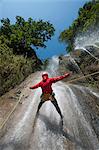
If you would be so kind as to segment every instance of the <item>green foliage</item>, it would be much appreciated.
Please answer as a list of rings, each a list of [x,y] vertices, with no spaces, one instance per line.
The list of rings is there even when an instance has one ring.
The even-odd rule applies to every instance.
[[[91,27],[95,27],[95,26],[99,25],[99,1],[91,1],[93,2],[88,2],[82,7],[84,8],[80,8],[78,12],[78,18],[75,20],[74,21],[71,26],[67,29],[64,30],[60,35],[59,39],[60,41],[65,43],[68,44],[68,48],[67,51],[72,51],[73,49],[73,45],[74,39],[78,32],[80,33],[85,32]]]
[[[33,61],[31,59],[27,59],[22,56],[17,56],[17,55],[15,56],[12,52],[10,48],[5,44],[0,44],[0,95],[4,93],[10,89],[8,88],[11,88],[15,86],[15,85],[19,83],[27,76],[31,73],[33,72],[32,66],[33,67],[34,67],[33,65]]]
[[[37,48],[37,49],[41,47],[45,48],[46,46],[46,42],[51,39],[51,38],[54,34],[55,29],[54,28],[52,24],[48,22],[44,22],[43,20],[35,21],[31,18],[27,18],[29,19],[26,21],[22,17],[18,16],[17,15],[15,24],[11,24],[9,19],[2,19],[1,22],[2,24],[0,29],[0,33],[1,37],[0,38],[2,42],[6,42],[7,45],[11,48],[13,48],[13,52],[16,54],[28,55],[26,56],[31,57],[33,54],[33,48]]]

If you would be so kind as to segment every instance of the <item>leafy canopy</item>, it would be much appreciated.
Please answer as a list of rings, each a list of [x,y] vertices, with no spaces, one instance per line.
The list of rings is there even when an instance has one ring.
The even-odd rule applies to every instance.
[[[28,55],[26,56],[31,57],[33,54],[33,47],[35,50],[35,48],[37,49],[41,47],[45,48],[46,46],[46,42],[49,40],[51,40],[51,38],[54,34],[55,29],[54,28],[52,24],[46,21],[46,22],[42,20],[36,21],[35,22],[32,18],[28,18],[28,19],[26,22],[23,17],[17,16],[16,15],[16,20],[15,24],[11,24],[10,20],[8,18],[4,19],[4,17],[1,21],[1,25],[2,24],[0,28],[0,41],[1,39],[2,43],[6,43],[10,48],[12,48],[14,53],[17,54]]]

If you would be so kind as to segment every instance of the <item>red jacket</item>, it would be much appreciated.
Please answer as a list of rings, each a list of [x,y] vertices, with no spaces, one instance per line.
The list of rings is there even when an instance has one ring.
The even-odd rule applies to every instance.
[[[39,87],[41,87],[42,91],[42,93],[47,93],[52,94],[53,90],[52,89],[52,84],[65,78],[69,76],[71,74],[67,73],[65,75],[57,77],[50,78],[49,77],[45,83],[43,80],[37,84],[29,88],[34,89],[35,89]]]

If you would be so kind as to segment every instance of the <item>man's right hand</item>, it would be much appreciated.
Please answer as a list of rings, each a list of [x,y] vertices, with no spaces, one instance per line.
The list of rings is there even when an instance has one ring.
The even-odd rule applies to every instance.
[[[67,77],[71,75],[70,73],[65,73],[64,76]]]

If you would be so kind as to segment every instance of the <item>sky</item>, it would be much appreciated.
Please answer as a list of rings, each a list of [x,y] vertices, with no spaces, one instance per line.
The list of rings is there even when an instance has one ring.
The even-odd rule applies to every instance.
[[[36,50],[37,56],[42,60],[47,59],[45,58],[50,58],[55,55],[67,54],[66,53],[66,45],[62,43],[59,42],[58,38],[60,34],[63,30],[68,28],[71,24],[77,17],[79,8],[83,6],[85,3],[86,2],[90,1],[88,0],[0,0],[0,19],[2,18],[6,18],[8,17],[11,21],[13,24],[15,21],[15,17],[17,16],[21,16],[26,19],[27,19],[30,17],[34,19],[35,20],[43,19],[44,21],[48,21],[54,25],[56,32],[55,30],[55,35],[53,36],[51,41],[49,41],[46,43],[47,47],[46,49],[42,48]]]

